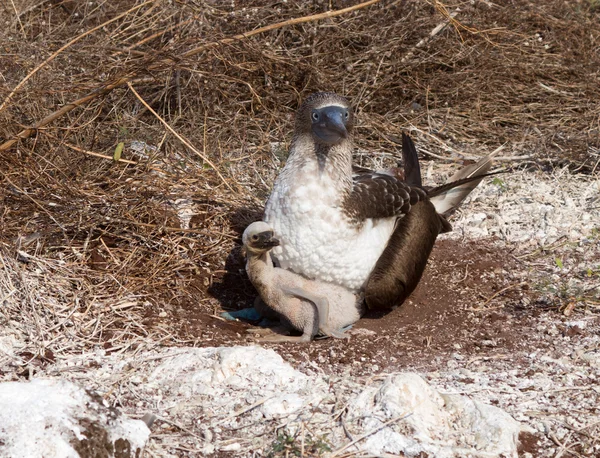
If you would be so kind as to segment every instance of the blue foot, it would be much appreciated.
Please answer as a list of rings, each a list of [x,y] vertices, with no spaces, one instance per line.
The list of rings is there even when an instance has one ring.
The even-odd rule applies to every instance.
[[[224,312],[219,315],[227,320],[234,321],[238,319],[249,321],[258,321],[262,319],[262,317],[256,309],[252,307],[236,311]]]

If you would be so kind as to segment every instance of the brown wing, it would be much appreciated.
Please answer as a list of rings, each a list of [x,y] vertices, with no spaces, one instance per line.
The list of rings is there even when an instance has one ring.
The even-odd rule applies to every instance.
[[[385,249],[372,272],[365,288],[365,300],[369,309],[387,311],[400,304],[411,294],[418,284],[425,268],[430,253],[433,247],[438,234],[442,231],[443,224],[432,203],[427,200],[416,204],[406,216],[398,221]]]
[[[344,207],[349,215],[360,222],[369,218],[385,218],[404,215],[408,213],[413,205],[422,200],[426,199],[426,193],[422,189],[411,186],[387,174],[372,172],[363,172],[354,176],[352,191],[348,195],[344,202]]]

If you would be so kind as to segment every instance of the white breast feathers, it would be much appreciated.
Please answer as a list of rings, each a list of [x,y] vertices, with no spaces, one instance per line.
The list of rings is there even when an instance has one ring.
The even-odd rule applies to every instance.
[[[290,269],[307,277],[337,284],[353,290],[358,290],[364,285],[386,245],[395,225],[395,218],[375,220],[369,219],[361,223],[354,222],[344,212],[342,206],[344,196],[338,185],[327,173],[319,172],[317,162],[305,162],[294,170],[293,164],[288,163],[276,181],[272,193],[265,210],[265,221],[273,227],[276,237],[280,239],[281,245],[272,250],[272,254],[282,268]]]

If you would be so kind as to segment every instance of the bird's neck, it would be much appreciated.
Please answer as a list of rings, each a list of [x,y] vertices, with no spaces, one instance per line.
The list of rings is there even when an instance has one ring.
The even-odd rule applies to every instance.
[[[271,283],[274,275],[274,267],[269,252],[259,254],[247,252],[246,270],[249,278],[255,287],[261,294],[266,291],[266,290]]]
[[[289,167],[296,170],[304,170],[314,168],[317,173],[322,177],[326,176],[343,187],[351,188],[352,184],[352,144],[350,140],[346,139],[335,145],[326,145],[315,143],[310,135],[303,135],[295,137],[290,148],[290,154],[288,160]]]

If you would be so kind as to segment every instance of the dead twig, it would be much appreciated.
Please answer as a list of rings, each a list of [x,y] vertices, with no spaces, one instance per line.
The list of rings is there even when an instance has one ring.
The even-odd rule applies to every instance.
[[[487,299],[485,303],[480,307],[472,309],[475,311],[481,311],[486,310],[485,307],[488,304],[495,298],[508,290],[522,286],[527,284],[528,282],[524,281],[519,283],[511,285],[510,285],[498,291]]]
[[[420,40],[412,49],[407,52],[405,56],[401,60],[401,62],[405,62],[414,56],[414,54],[417,49],[422,47],[434,38],[438,34],[445,29],[458,14],[460,11],[458,9],[448,15],[446,20],[435,27],[429,34],[429,35]]]
[[[35,75],[39,70],[55,59],[58,55],[78,41],[100,29],[110,24],[147,5],[155,2],[155,0],[150,0],[135,6],[115,17],[81,34],[73,39],[53,53],[45,60],[32,70],[8,95],[0,106],[0,112],[2,112],[17,91],[21,89],[29,79]]]
[[[363,3],[339,10],[296,18],[280,22],[228,38],[206,44],[184,53],[178,58],[188,58],[216,46],[227,44],[287,26],[335,17],[346,13],[370,6],[379,2],[381,0],[370,0]],[[84,104],[102,95],[106,95],[114,89],[126,85],[135,77],[137,73],[120,77],[115,80],[97,89],[85,96],[61,108],[32,126],[21,131],[13,138],[0,145],[0,152],[12,147],[20,139],[25,139],[32,135],[37,130],[71,111],[75,108]],[[16,91],[22,87],[29,78],[50,61],[64,49],[68,48],[71,44],[98,29],[120,18],[116,17],[106,23],[91,30],[73,40],[60,49],[28,75],[9,95],[0,107],[0,113]],[[174,66],[173,59],[163,60],[149,66],[148,70],[157,70],[165,65]],[[135,7],[131,10],[137,9],[144,5],[155,2],[151,0]],[[129,13],[128,9],[121,17]]]
[[[131,82],[127,82],[128,87],[138,99],[145,107],[149,111],[177,138],[187,147],[191,150],[197,155],[204,161],[209,164],[221,179],[226,186],[233,192],[236,192],[233,188],[223,176],[219,171],[215,164],[211,161],[206,156],[201,153],[188,141],[184,138],[171,127],[155,110],[150,107],[134,88]]]
[[[251,405],[241,409],[218,421],[215,425],[220,425],[229,420],[236,417],[248,412],[263,404],[267,401],[273,398],[275,396],[267,396],[254,403]]]
[[[408,416],[412,415],[412,411],[411,413],[405,413],[397,417],[391,419],[383,423],[379,426],[368,432],[360,436],[344,446],[333,452],[329,457],[332,458],[339,455],[347,449],[357,443],[376,433],[381,430],[390,425],[408,417]]]
[[[0,145],[0,152],[10,148],[21,139],[27,139],[39,129],[45,126],[76,108],[96,98],[107,94],[116,88],[125,85],[131,78],[129,77],[122,77],[107,85],[95,90],[87,95],[68,104],[39,121],[32,126],[21,131],[16,136]]]
[[[283,27],[331,18],[370,6],[380,2],[382,0],[371,0],[349,7],[341,9],[287,20],[261,27],[251,31],[240,34],[198,47],[188,51],[181,56],[183,58],[188,58],[206,50],[211,47],[226,44],[230,44],[234,42],[273,30],[279,29]]]
[[[14,0],[11,0],[11,3],[13,8],[15,12],[16,17],[16,21],[17,21],[20,27],[23,37],[26,37],[26,33],[24,29],[23,25],[20,19],[20,16],[16,7]],[[0,110],[1,112],[1,108],[0,106]]]

